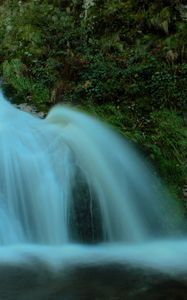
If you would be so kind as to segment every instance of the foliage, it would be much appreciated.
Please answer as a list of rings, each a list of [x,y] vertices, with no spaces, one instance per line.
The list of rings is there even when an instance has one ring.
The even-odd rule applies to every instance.
[[[182,186],[185,178],[187,181],[186,173],[185,158],[187,146],[187,131],[184,126],[182,119],[173,111],[164,110],[162,111],[158,111],[151,113],[150,117],[151,129],[149,132],[149,136],[146,136],[144,143],[150,149],[151,157],[158,165],[160,172],[164,178],[174,186],[176,182]]]
[[[69,102],[78,105],[108,121],[122,133],[141,145],[152,159],[158,164],[161,176],[172,186],[181,186],[185,176],[184,166],[186,147],[185,142],[185,128],[182,120],[186,108],[187,88],[187,25],[184,1],[174,0],[157,1],[137,0],[127,0],[123,1],[113,0],[44,0],[27,0],[21,1],[7,0],[0,3],[0,70],[4,85],[16,102],[26,101],[35,105],[39,109],[48,110],[50,106],[60,101]]]
[[[46,100],[49,95],[48,89],[41,83],[24,76],[24,64],[22,64],[20,59],[13,59],[9,62],[5,60],[2,65],[3,69],[4,80],[8,81],[12,86],[15,90],[14,95],[16,98],[21,100],[24,96],[29,103],[31,98],[33,102],[38,104],[38,105],[42,104]]]

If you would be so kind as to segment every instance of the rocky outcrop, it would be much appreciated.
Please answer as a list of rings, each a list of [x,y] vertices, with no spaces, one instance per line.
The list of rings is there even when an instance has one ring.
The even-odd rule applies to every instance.
[[[76,265],[72,268],[68,269],[62,269],[56,273],[51,272],[47,266],[40,261],[36,261],[35,264],[28,264],[16,266],[7,265],[1,266],[0,277],[0,300],[63,300],[61,299],[81,300],[139,300],[140,298],[144,300],[186,300],[187,290],[187,280],[185,276],[180,278],[171,275],[167,275],[148,268],[141,268],[135,267],[130,264],[123,265],[110,263],[102,265]]]
[[[32,105],[28,105],[27,103],[20,103],[22,104],[18,104],[16,105],[15,103],[15,107],[23,111],[30,113],[34,115],[36,115],[41,118],[44,118],[46,114],[43,112],[39,112],[36,108],[36,107]]]
[[[182,262],[185,255],[186,243],[181,244],[179,253],[174,241],[170,252],[165,246],[160,248],[161,244],[148,247],[135,246],[135,248],[119,248],[117,252],[111,252],[109,248],[104,247],[104,251],[97,250],[99,246],[82,248],[81,246],[72,246],[59,248],[51,247],[43,248],[39,246],[26,248],[25,246],[19,249],[10,247],[11,254],[9,256],[9,248],[0,251],[0,299],[5,300],[96,300],[186,300],[187,290],[187,270]]]

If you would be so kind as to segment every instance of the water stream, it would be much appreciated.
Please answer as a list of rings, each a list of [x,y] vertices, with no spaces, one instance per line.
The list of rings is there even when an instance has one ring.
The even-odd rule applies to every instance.
[[[187,251],[187,241],[183,236],[182,229],[183,225],[180,210],[164,189],[151,167],[132,145],[117,134],[113,130],[96,119],[74,109],[63,106],[57,106],[50,111],[46,119],[40,119],[17,109],[6,100],[1,93],[0,98],[0,244],[0,267],[7,272],[8,276],[5,283],[0,270],[0,299],[48,299],[68,299],[49,296],[44,293],[37,298],[33,293],[27,293],[22,296],[23,284],[12,290],[12,294],[7,294],[9,278],[12,286],[12,282],[18,280],[12,275],[12,268],[28,265],[35,268],[38,262],[38,268],[48,271],[48,278],[65,277],[66,271],[75,266],[112,263],[117,264],[129,264],[137,266],[150,267],[160,272],[171,273],[187,273],[187,265],[184,261]]]

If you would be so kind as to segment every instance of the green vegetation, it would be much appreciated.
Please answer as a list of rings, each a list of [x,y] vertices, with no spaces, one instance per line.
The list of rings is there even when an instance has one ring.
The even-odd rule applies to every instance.
[[[4,83],[5,90],[9,93],[15,102],[25,102],[33,104],[40,110],[47,111],[51,105],[62,101],[81,106],[85,110],[89,111],[108,121],[120,131],[142,146],[144,150],[158,168],[160,174],[172,189],[179,195],[186,178],[185,158],[187,146],[187,132],[184,120],[187,106],[187,12],[184,1],[176,0],[161,1],[133,0],[83,0],[51,0],[45,1],[35,0],[25,1],[7,0],[0,2],[0,70]]]

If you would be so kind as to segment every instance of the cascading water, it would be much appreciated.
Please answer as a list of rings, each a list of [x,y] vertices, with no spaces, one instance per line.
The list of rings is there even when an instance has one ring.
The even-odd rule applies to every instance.
[[[97,120],[75,110],[64,107],[57,106],[48,114],[47,121],[51,123],[56,124],[61,132],[62,139],[70,148],[74,154],[77,163],[84,172],[90,186],[95,192],[102,218],[104,236],[110,241],[136,242],[145,240],[160,235],[164,235],[173,234],[173,230],[177,228],[177,213],[180,213],[172,205],[171,200],[164,191],[159,181],[153,174],[144,160],[136,152],[130,144]]]
[[[60,262],[73,264],[93,261],[105,261],[115,259],[123,261],[131,261],[135,259],[137,264],[156,266],[161,270],[163,265],[165,269],[176,268],[176,258],[175,249],[168,257],[164,265],[165,255],[178,244],[176,253],[181,253],[181,247],[187,248],[186,242],[167,242],[167,239],[175,238],[180,231],[181,223],[180,210],[174,205],[149,166],[136,152],[131,145],[98,120],[71,108],[61,106],[57,106],[51,110],[46,119],[42,120],[27,113],[20,111],[7,102],[1,93],[0,98],[0,243],[0,267],[4,262],[16,264],[26,264],[16,253],[20,251],[29,256],[45,257],[45,261],[53,270]],[[79,226],[72,215],[73,208],[77,207],[77,211],[86,200],[87,210],[79,219],[83,227],[91,228],[87,234],[92,236],[87,240],[95,242],[94,231],[100,230],[100,241],[105,243],[104,245],[86,246],[72,246],[75,241],[73,231]],[[33,299],[34,293],[31,298],[17,298],[13,295],[9,297],[2,296],[0,290],[0,299]],[[82,180],[86,188],[81,190],[79,184]],[[148,253],[153,253],[154,259],[148,259]],[[90,215],[88,219],[90,224],[86,224],[85,215]],[[81,232],[76,240],[81,244]],[[72,254],[67,258],[67,251]],[[159,243],[159,238],[165,240]],[[45,297],[36,299],[50,299]],[[161,253],[155,250],[162,249]],[[79,214],[76,210],[74,214]]]
[[[104,239],[111,241],[142,241],[158,233],[169,233],[174,220],[167,197],[161,191],[160,185],[129,144],[121,139],[113,132],[98,121],[84,114],[69,108],[58,106],[51,111],[46,120],[41,120],[16,109],[3,99],[1,94],[1,106],[0,119],[1,123],[0,134],[1,151],[0,164],[1,187],[0,185],[1,209],[0,244],[27,243],[62,244],[69,242],[70,232],[68,218],[70,216],[72,188],[74,184],[75,172],[77,166],[81,169],[90,188],[90,195],[94,190],[95,200],[100,211],[103,235]],[[162,218],[164,213],[166,217]]]
[[[68,147],[64,143],[60,144],[61,148],[57,150],[55,132],[46,126],[44,122],[27,114],[17,110],[1,98],[1,108],[0,115],[1,125],[0,132],[1,136],[0,145],[1,152],[0,163],[1,175],[0,192],[0,216],[0,240],[1,244],[26,243],[38,243],[57,244],[67,242],[68,238],[67,225],[67,203],[69,187],[69,174],[71,170]]]

